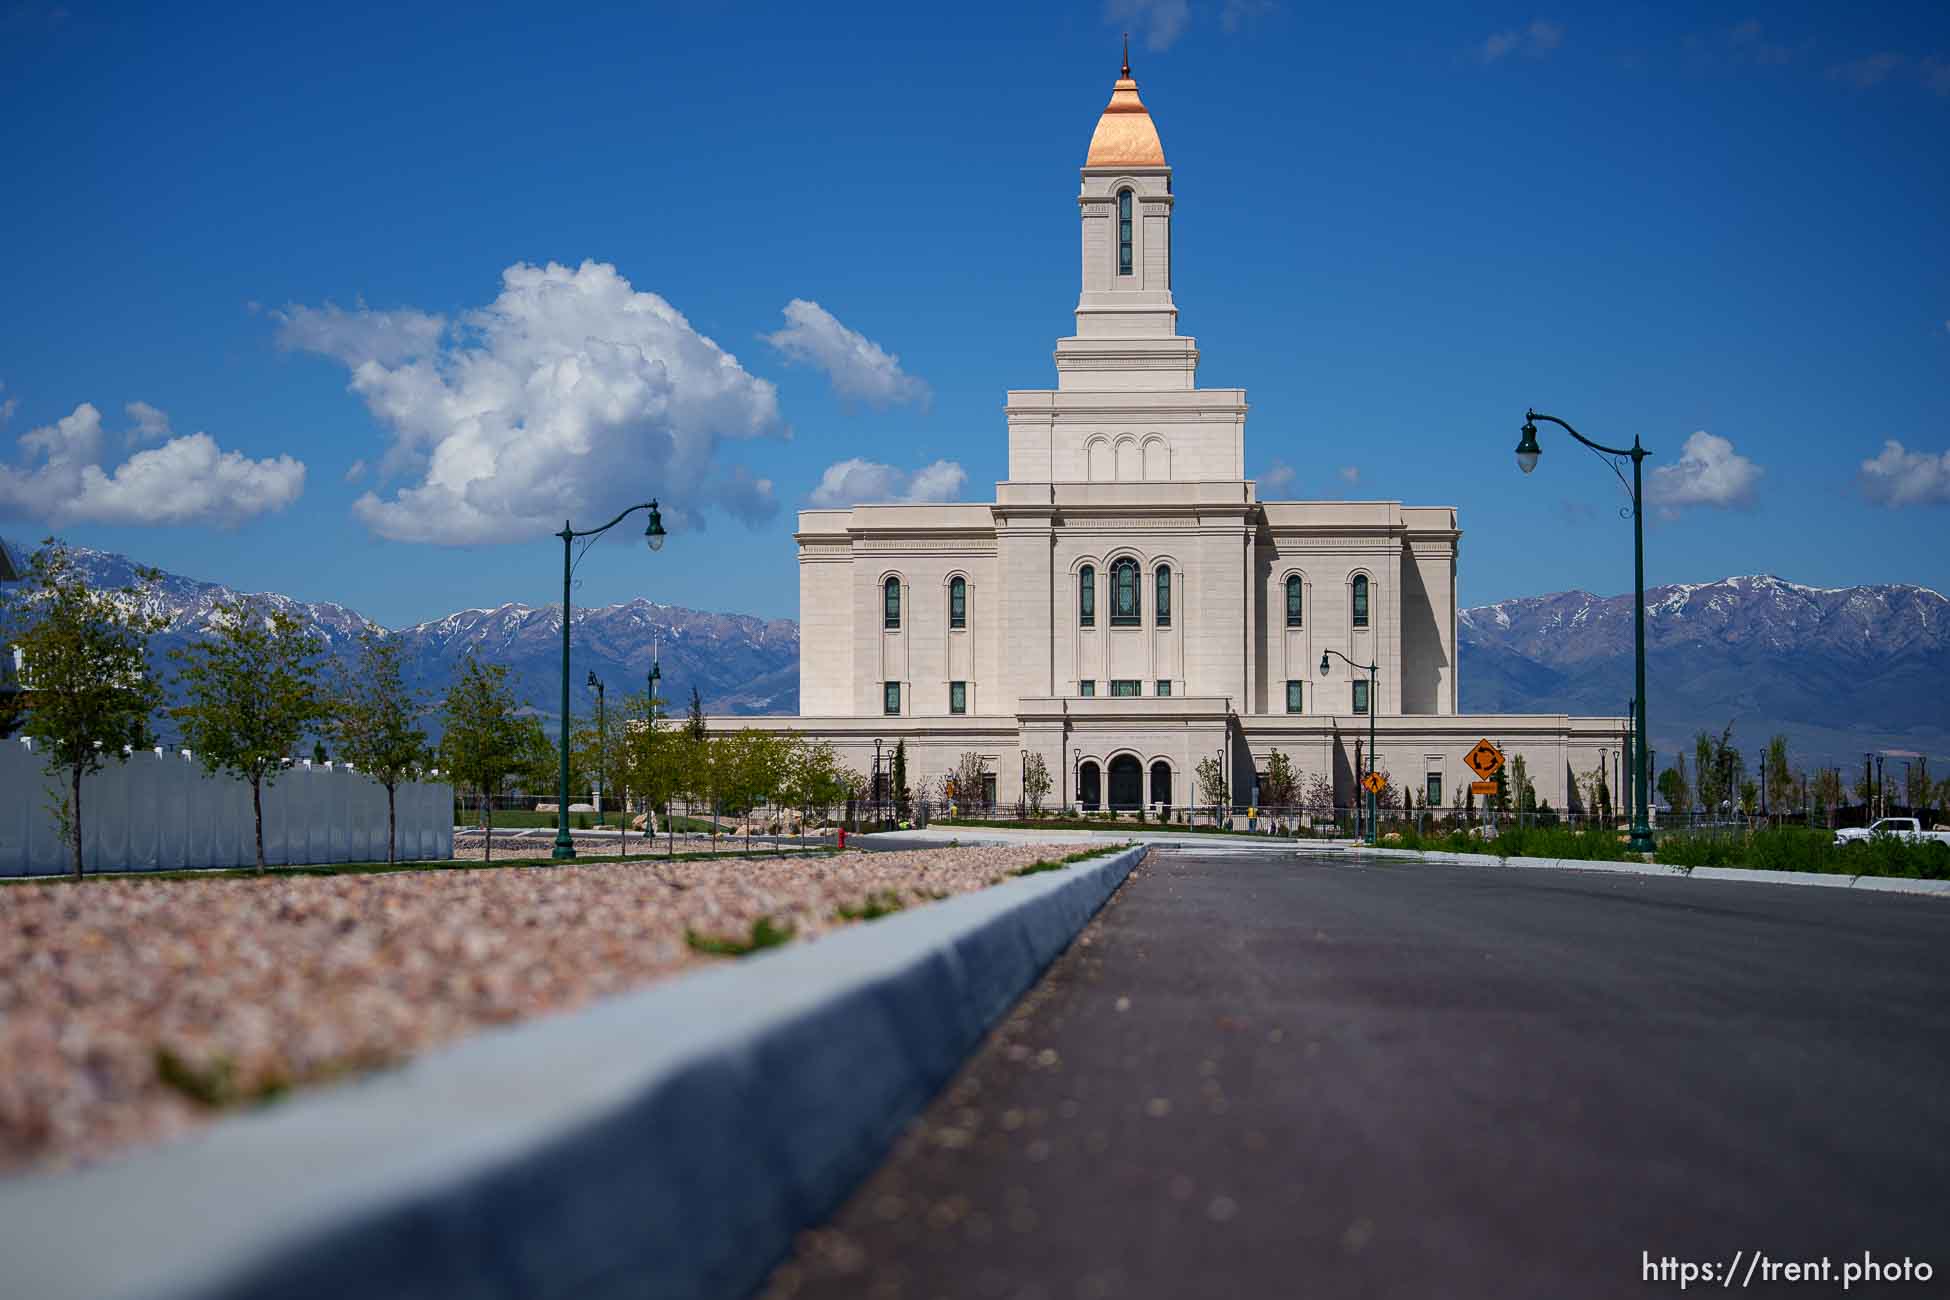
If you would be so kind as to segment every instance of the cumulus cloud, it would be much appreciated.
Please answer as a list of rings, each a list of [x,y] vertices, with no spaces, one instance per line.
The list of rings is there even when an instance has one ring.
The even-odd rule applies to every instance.
[[[1477,52],[1483,63],[1494,63],[1514,53],[1539,59],[1562,45],[1565,29],[1561,23],[1538,18],[1525,27],[1512,28],[1492,34],[1478,47]]]
[[[1182,33],[1190,18],[1189,0],[1105,0],[1105,19],[1114,24],[1125,25],[1136,31],[1147,50],[1160,51],[1168,49]]]
[[[1297,476],[1296,470],[1285,462],[1275,459],[1259,476],[1257,480],[1262,493],[1275,493],[1287,490],[1294,482]]]
[[[353,367],[369,362],[395,367],[413,358],[433,353],[447,325],[444,316],[407,309],[375,312],[361,303],[350,312],[328,302],[318,309],[294,305],[270,314],[279,322],[278,341],[283,347],[326,355]]]
[[[1858,474],[1858,483],[1865,496],[1872,501],[1891,507],[1915,505],[1950,504],[1950,450],[1940,454],[1908,451],[1900,441],[1888,439],[1880,454],[1861,463]]]
[[[124,408],[127,415],[135,424],[128,436],[131,445],[160,440],[168,437],[170,433],[169,418],[165,412],[146,402],[138,400],[127,403]]]
[[[794,298],[782,311],[788,323],[785,329],[761,337],[783,353],[789,361],[812,364],[827,374],[835,392],[842,396],[862,400],[879,409],[910,402],[926,404],[930,394],[926,383],[902,371],[897,358],[863,335],[848,328],[816,302]]]
[[[896,467],[855,457],[842,460],[827,467],[809,499],[813,505],[823,507],[845,507],[863,503],[915,503],[953,500],[960,492],[967,474],[957,462],[938,459],[911,474]]]
[[[17,407],[17,398],[8,397],[0,401],[0,427],[10,421]],[[4,381],[0,379],[0,391],[4,391],[6,385]],[[1946,327],[1950,329],[1950,322],[1946,322]]]
[[[1755,489],[1765,470],[1734,450],[1731,440],[1699,430],[1686,439],[1677,463],[1654,468],[1646,484],[1646,498],[1669,518],[1688,507],[1744,508],[1753,505]]]
[[[54,424],[31,430],[19,439],[24,461],[19,467],[0,466],[0,512],[43,519],[55,525],[82,522],[155,525],[191,523],[234,526],[261,513],[282,509],[298,499],[304,487],[305,465],[287,455],[254,461],[235,451],[223,451],[206,432],[171,438],[160,446],[138,451],[110,471],[101,464],[106,436],[98,408],[84,402]],[[145,410],[167,432],[167,416],[154,408],[135,402]]]
[[[635,288],[613,265],[586,260],[579,266],[514,264],[505,270],[497,299],[449,324],[428,312],[290,308],[278,313],[285,345],[331,356],[349,367],[351,389],[393,436],[380,472],[412,479],[388,498],[369,491],[354,504],[355,514],[375,533],[394,540],[449,544],[511,541],[558,529],[563,519],[597,520],[655,494],[681,498],[664,504],[667,523],[697,525],[699,504],[714,504],[748,520],[762,515],[770,483],[716,468],[721,443],[782,432],[775,386],[751,374],[662,297]]]

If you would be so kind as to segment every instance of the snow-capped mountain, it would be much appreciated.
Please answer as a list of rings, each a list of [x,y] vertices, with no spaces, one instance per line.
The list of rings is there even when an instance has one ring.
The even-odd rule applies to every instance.
[[[1763,575],[1657,587],[1648,592],[1649,687],[1654,748],[1667,756],[1699,730],[1734,723],[1739,744],[1756,751],[1773,732],[1787,732],[1799,763],[1854,763],[1865,749],[1910,749],[1941,758],[1950,754],[1950,600],[1928,588],[1896,584],[1818,589]],[[586,672],[603,678],[613,704],[641,689],[653,656],[662,651],[662,694],[676,713],[696,686],[708,711],[724,714],[796,713],[799,629],[796,622],[708,612],[638,600],[575,612],[572,705],[579,713],[594,707]],[[1622,715],[1632,694],[1632,598],[1570,591],[1461,610],[1458,616],[1462,708],[1471,712],[1559,711]],[[555,607],[510,604],[469,610],[392,632],[406,641],[409,679],[433,696],[445,690],[467,652],[508,666],[517,695],[552,722],[559,688],[560,614]],[[155,644],[159,654],[204,631],[214,604],[238,594],[221,585],[165,574],[153,594],[171,624]],[[270,594],[262,598],[311,624],[334,654],[348,654],[370,621],[346,607]],[[123,585],[136,568],[126,557],[77,547],[73,552],[96,584]]]
[[[603,681],[613,706],[642,689],[653,658],[662,657],[660,692],[672,712],[682,712],[695,685],[708,712],[738,714],[791,713],[797,711],[798,628],[796,622],[699,611],[641,600],[574,611],[572,705],[578,712],[594,709],[595,693],[585,685],[591,670]],[[488,661],[507,665],[516,695],[551,721],[560,706],[560,608],[507,604],[491,609],[470,609],[389,633],[404,640],[407,681],[436,697],[444,691],[470,650]],[[241,594],[224,585],[165,574],[150,590],[154,610],[168,617],[168,628],[152,641],[152,656],[165,663],[168,651],[206,632],[214,607]],[[309,624],[334,656],[350,656],[362,631],[378,624],[339,604],[302,602],[276,593],[258,593],[256,598]],[[112,587],[133,584],[138,565],[125,556],[75,546],[70,552],[94,585]]]
[[[1654,749],[1669,753],[1703,727],[1717,731],[1731,720],[1742,747],[1755,750],[1776,730],[1787,734],[1800,762],[1852,763],[1867,749],[1910,749],[1940,757],[1950,748],[1950,599],[1926,587],[1891,584],[1819,589],[1762,574],[1651,588],[1647,593],[1648,690]],[[1574,591],[1505,601],[1458,612],[1462,706],[1466,711],[1550,710],[1604,714],[1623,713],[1633,690],[1633,615],[1631,594],[1609,597]]]

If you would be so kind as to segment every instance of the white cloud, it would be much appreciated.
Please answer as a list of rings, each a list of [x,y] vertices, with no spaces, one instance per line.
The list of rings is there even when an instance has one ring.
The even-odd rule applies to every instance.
[[[1828,72],[1830,78],[1847,82],[1859,89],[1869,89],[1885,81],[1908,63],[1907,55],[1896,52],[1884,51],[1854,59],[1831,67]]]
[[[137,452],[111,471],[101,465],[105,437],[98,408],[84,402],[55,424],[29,431],[18,440],[25,454],[21,468],[0,466],[0,511],[43,519],[57,525],[79,522],[155,525],[196,523],[232,527],[258,514],[283,509],[301,496],[306,466],[287,455],[253,461],[234,451],[224,452],[206,432],[171,438],[162,445]],[[146,407],[164,422],[162,413]]]
[[[1360,469],[1356,466],[1349,465],[1340,467],[1337,474],[1344,482],[1351,486],[1357,484],[1360,478]]]
[[[823,507],[845,507],[863,503],[907,503],[948,501],[959,495],[967,474],[958,463],[939,459],[911,474],[892,466],[855,457],[829,465],[808,498],[813,505]]]
[[[1752,506],[1755,489],[1765,469],[1734,451],[1731,440],[1699,430],[1688,437],[1676,464],[1655,467],[1646,483],[1646,499],[1660,508],[1662,514],[1670,518],[1689,506],[1728,508]]]
[[[1538,18],[1526,27],[1514,28],[1492,34],[1478,48],[1478,54],[1484,63],[1493,63],[1513,53],[1519,53],[1531,58],[1540,58],[1559,47],[1563,40],[1565,29],[1561,23]]]
[[[714,469],[720,442],[781,432],[776,387],[752,375],[658,294],[636,290],[612,265],[587,260],[579,266],[514,264],[503,271],[499,297],[448,326],[422,312],[286,308],[281,336],[287,344],[338,358],[351,370],[350,387],[394,436],[380,470],[416,479],[386,499],[368,491],[355,504],[355,514],[375,533],[396,540],[459,544],[518,540],[558,529],[563,519],[597,522],[629,504],[660,495],[667,523],[697,526],[701,504],[717,505],[750,520],[770,499],[769,483],[735,471],[728,477]]]
[[[1284,491],[1292,485],[1297,476],[1296,470],[1285,462],[1275,459],[1259,476],[1257,481],[1262,493],[1275,493]]]
[[[844,397],[863,400],[877,408],[912,402],[926,404],[930,393],[926,383],[902,371],[897,357],[856,331],[849,329],[816,302],[794,298],[782,311],[788,323],[785,329],[761,337],[792,361],[812,364],[827,373],[834,391]]]
[[[1901,442],[1889,438],[1878,456],[1861,462],[1858,474],[1859,487],[1870,500],[1893,507],[1950,503],[1950,450],[1940,454],[1907,451]]]
[[[0,427],[10,421],[17,407],[17,398],[9,397],[0,402]],[[0,390],[4,390],[5,382],[0,380]],[[1946,328],[1950,328],[1950,322],[1946,322]]]
[[[365,477],[368,467],[365,459],[361,458],[355,460],[347,469],[343,477],[343,481],[348,484],[357,483]]]
[[[1147,50],[1160,51],[1168,49],[1182,33],[1190,17],[1189,0],[1106,0],[1105,9],[1106,20],[1115,24],[1125,24],[1137,31]]]
[[[373,311],[361,303],[351,312],[328,302],[320,309],[294,305],[270,314],[280,322],[278,342],[287,348],[324,354],[354,367],[369,361],[391,367],[433,352],[446,328],[445,317],[415,310]]]
[[[165,412],[144,401],[138,400],[125,404],[125,412],[136,424],[128,436],[130,445],[160,440],[169,436],[170,430],[169,418]]]

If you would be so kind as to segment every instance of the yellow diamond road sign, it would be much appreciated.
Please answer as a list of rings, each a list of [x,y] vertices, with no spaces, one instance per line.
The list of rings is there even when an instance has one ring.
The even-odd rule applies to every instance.
[[[1384,790],[1386,782],[1379,772],[1370,772],[1363,780],[1364,787],[1371,793],[1380,794]]]
[[[1465,757],[1464,761],[1481,779],[1488,780],[1503,766],[1504,760],[1499,750],[1487,739],[1481,739]]]

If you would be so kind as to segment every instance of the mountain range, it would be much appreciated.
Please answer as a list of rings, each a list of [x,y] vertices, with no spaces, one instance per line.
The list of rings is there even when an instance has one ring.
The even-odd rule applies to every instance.
[[[1754,752],[1775,732],[1785,733],[1798,763],[1853,766],[1865,750],[1914,751],[1946,759],[1950,750],[1950,599],[1925,587],[1888,584],[1819,589],[1764,575],[1651,588],[1646,613],[1652,743],[1662,761],[1699,731],[1734,725],[1737,744]],[[653,658],[662,658],[661,694],[680,712],[695,687],[707,712],[738,715],[796,713],[799,628],[795,621],[699,611],[640,599],[575,612],[572,708],[593,710],[588,671],[604,681],[614,704],[640,689]],[[1458,612],[1461,707],[1468,712],[1557,712],[1622,715],[1633,692],[1632,598],[1574,591],[1513,599]],[[551,722],[560,685],[560,609],[511,603],[400,628],[409,682],[437,696],[469,652],[508,666],[516,695]],[[165,574],[153,592],[169,626],[153,643],[158,656],[204,633],[215,604],[239,594],[222,585]],[[265,594],[260,598],[310,624],[334,655],[347,656],[370,620],[343,606]],[[134,577],[136,565],[121,555],[73,547],[77,562],[95,584],[121,585]]]

